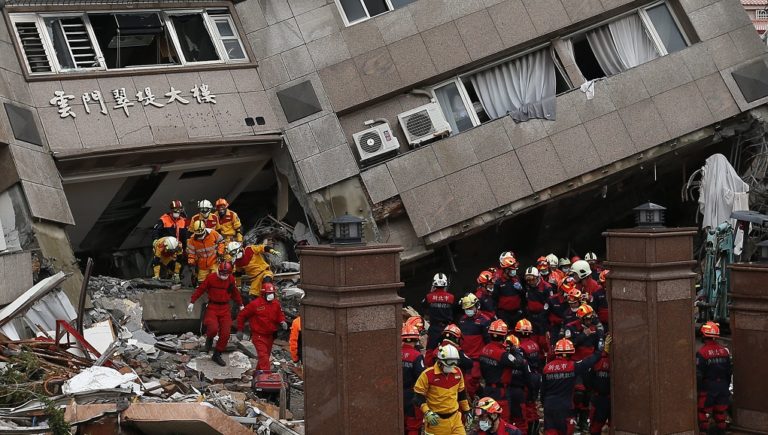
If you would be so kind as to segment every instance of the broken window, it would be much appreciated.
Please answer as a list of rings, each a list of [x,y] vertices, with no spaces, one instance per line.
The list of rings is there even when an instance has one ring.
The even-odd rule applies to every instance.
[[[416,0],[336,0],[338,7],[345,22],[348,26],[368,19],[414,2]]]
[[[121,13],[119,14],[90,14],[89,18],[92,24],[95,35],[104,57],[107,69],[116,69],[130,67],[141,67],[161,65],[175,65],[180,63],[176,50],[170,40],[166,26],[158,13]]]
[[[171,15],[171,17],[182,54],[187,62],[200,62],[217,61],[219,58],[209,33],[206,28],[202,15],[198,13],[193,14],[187,14]]]

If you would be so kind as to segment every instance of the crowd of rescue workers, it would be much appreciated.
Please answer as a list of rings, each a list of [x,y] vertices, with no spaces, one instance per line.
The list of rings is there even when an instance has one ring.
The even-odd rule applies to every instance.
[[[555,254],[539,257],[535,266],[525,268],[521,278],[515,254],[510,251],[501,253],[498,264],[479,273],[476,290],[458,298],[450,291],[447,275],[435,273],[431,288],[421,305],[423,316],[411,316],[401,327],[405,430],[406,435],[479,434],[524,435],[543,432],[547,435],[571,435],[577,428],[580,433],[600,434],[611,418],[609,306],[605,286],[610,271],[603,268],[594,252],[588,252],[584,258],[559,258]],[[208,297],[203,321],[206,331],[206,353],[213,349],[212,361],[224,366],[222,354],[228,342],[234,317],[230,308],[232,301],[240,309],[235,321],[238,338],[242,340],[247,321],[258,358],[257,370],[271,370],[271,350],[277,329],[289,329],[273,284],[273,273],[265,255],[280,255],[268,237],[255,245],[243,246],[242,224],[225,199],[219,199],[213,204],[207,200],[198,201],[199,213],[187,219],[181,201],[173,200],[169,212],[160,217],[153,231],[153,277],[167,276],[178,283],[183,263],[193,269],[194,292],[187,310],[192,313],[196,301],[204,294]],[[730,397],[731,361],[728,349],[716,342],[720,326],[709,321],[700,328],[705,343],[696,354],[699,429],[706,434],[713,419],[715,435],[724,435]],[[291,325],[290,348],[293,361],[301,364],[301,320],[298,316]]]

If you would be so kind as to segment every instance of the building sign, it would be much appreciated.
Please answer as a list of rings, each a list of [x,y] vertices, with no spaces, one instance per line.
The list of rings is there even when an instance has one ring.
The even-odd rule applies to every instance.
[[[130,108],[139,103],[144,106],[152,106],[160,108],[173,103],[190,104],[190,100],[181,97],[181,90],[177,90],[173,87],[163,95],[167,98],[161,102],[153,92],[149,86],[137,92],[135,100],[131,100],[127,94],[125,88],[119,88],[111,91],[112,100],[109,104],[113,110],[122,110],[126,117],[130,117]],[[70,101],[75,99],[75,95],[68,95],[63,91],[55,91],[54,96],[50,101],[51,105],[58,107],[58,112],[61,118],[71,117],[75,119],[77,115],[73,110]],[[103,115],[107,115],[107,103],[104,96],[99,90],[82,93],[81,99],[86,114],[91,115],[91,105],[98,106],[99,112]],[[216,95],[212,94],[207,84],[195,85],[190,91],[197,104],[216,104]]]

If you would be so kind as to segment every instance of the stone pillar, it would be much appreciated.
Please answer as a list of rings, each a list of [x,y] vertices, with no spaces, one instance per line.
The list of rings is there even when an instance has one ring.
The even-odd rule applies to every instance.
[[[766,396],[768,389],[768,371],[765,364],[765,358],[768,353],[768,289],[765,284],[768,279],[768,264],[760,263],[736,263],[731,266],[731,292],[730,325],[732,336],[732,344],[731,349],[734,361],[734,373],[733,377],[734,399],[732,414],[735,420],[730,429],[734,432],[759,433],[768,434],[768,400]]]
[[[695,350],[693,308],[695,278],[692,239],[697,232],[695,228],[634,228],[605,231],[607,250],[607,266],[611,271],[608,289],[610,307],[611,331],[614,338],[611,355],[612,396],[612,431],[617,434],[693,434],[697,432],[695,377]]]
[[[399,253],[403,248],[393,245],[368,245],[364,246],[311,246],[300,249],[301,271],[301,287],[306,293],[301,309],[304,376],[306,433],[316,435],[354,435],[368,433],[400,435],[404,432],[400,328],[402,324],[402,299],[396,293],[401,286]]]

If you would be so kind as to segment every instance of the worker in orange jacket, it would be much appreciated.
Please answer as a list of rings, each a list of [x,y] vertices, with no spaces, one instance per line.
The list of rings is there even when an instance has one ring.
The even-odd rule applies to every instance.
[[[229,203],[223,198],[221,198],[216,201],[215,206],[217,211],[219,223],[216,229],[224,238],[228,242],[236,241],[241,243],[243,239],[241,224],[239,217],[234,211],[228,209]]]
[[[187,227],[188,222],[183,209],[183,203],[179,200],[172,200],[170,206],[170,211],[162,215],[158,221],[153,227],[152,234],[153,241],[157,240],[163,237],[172,236],[176,238],[184,247],[187,239]]]
[[[281,253],[272,247],[269,239],[266,239],[263,244],[255,245],[250,245],[244,248],[240,242],[229,242],[226,249],[228,255],[234,262],[236,272],[235,276],[246,274],[250,280],[250,286],[249,295],[258,297],[263,284],[272,282],[273,275],[269,263],[264,256],[265,253],[279,256]]]
[[[196,276],[198,283],[202,283],[210,273],[216,272],[219,257],[223,257],[225,249],[222,236],[214,230],[207,229],[203,221],[196,221],[191,229],[193,233],[193,237],[188,240],[187,249],[187,260],[189,265],[196,267],[197,271]]]
[[[290,349],[291,357],[294,363],[298,363],[301,361],[302,357],[301,340],[302,342],[301,331],[301,319],[298,315],[291,324],[290,332],[289,345]]]
[[[210,201],[204,199],[198,202],[199,213],[192,216],[189,222],[190,229],[194,223],[199,220],[204,222],[207,228],[212,229],[216,229],[219,224],[218,214],[212,213],[213,209],[213,206]]]

